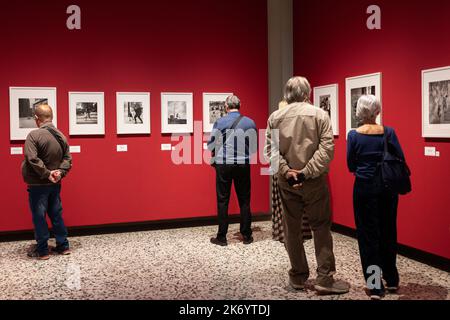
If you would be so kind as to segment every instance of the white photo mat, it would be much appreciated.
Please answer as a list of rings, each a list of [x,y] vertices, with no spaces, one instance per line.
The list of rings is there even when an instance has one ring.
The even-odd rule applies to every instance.
[[[231,95],[233,94],[231,93],[203,93],[203,132],[206,133],[210,133],[212,130],[214,123],[215,122],[211,123],[211,118],[210,103],[213,102],[225,102],[226,98]],[[218,117],[213,117],[216,118]]]
[[[425,138],[450,138],[450,66],[426,70],[422,70],[422,136]]]
[[[53,108],[53,124],[57,127],[57,90],[53,87],[9,87],[10,99],[10,138],[12,141],[17,140],[25,140],[28,134],[33,130],[38,129],[34,121],[33,104],[34,102],[38,103],[38,99],[44,101]],[[24,100],[28,100],[29,108],[27,107],[23,111],[24,106],[18,101],[23,99]]]
[[[104,92],[69,92],[69,131],[70,135],[104,135],[105,133]],[[96,109],[90,110],[91,112],[80,111],[80,108],[77,113],[77,105],[81,104],[96,105]]]
[[[329,102],[330,112],[330,118],[333,130],[334,137],[339,135],[339,117],[338,84],[330,84],[332,85],[327,85],[314,88],[314,105],[319,108],[322,108],[321,103],[322,103],[321,98],[327,98]]]
[[[146,92],[116,92],[117,116],[117,134],[151,134],[150,101],[150,93]],[[142,115],[136,114],[136,110],[126,110],[125,103],[137,103],[141,108]],[[129,118],[128,112],[135,112],[131,114],[131,118]]]
[[[357,125],[352,125],[352,118],[354,105],[357,101],[352,101],[352,90],[355,89],[366,88],[370,88],[375,87],[375,95],[380,101],[382,106],[382,73],[375,73],[371,74],[364,75],[348,78],[346,78],[346,125],[347,133],[352,130],[357,128]],[[382,124],[382,110],[379,116],[378,116],[376,121],[378,124]],[[373,94],[371,91],[369,94]],[[367,92],[364,94],[368,94]]]
[[[161,93],[161,130],[162,134],[179,133],[193,133],[193,93]]]

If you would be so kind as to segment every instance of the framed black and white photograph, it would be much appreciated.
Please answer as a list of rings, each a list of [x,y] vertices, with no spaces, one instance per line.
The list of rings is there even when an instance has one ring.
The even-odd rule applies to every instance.
[[[35,111],[36,107],[42,104],[47,104],[52,107],[54,119],[53,120],[54,125],[57,126],[56,88],[34,87],[10,87],[10,140],[25,140],[27,136],[32,130],[37,129],[35,121]]]
[[[232,95],[232,93],[203,93],[203,131],[207,133],[211,132],[214,124],[218,119],[226,115],[225,101],[228,96]]]
[[[117,108],[117,134],[151,134],[150,117],[150,93],[146,92],[140,93],[129,93],[119,92],[116,94]]]
[[[314,105],[322,109],[328,113],[330,118],[333,130],[334,135],[337,136],[339,135],[339,118],[338,95],[338,84],[329,85],[317,87],[314,88]]]
[[[161,93],[161,106],[162,128],[162,134],[179,133],[193,133],[193,93]]]
[[[450,66],[422,71],[422,133],[423,137],[438,138],[450,138]]]
[[[357,128],[361,125],[356,117],[356,111],[357,103],[359,99],[362,95],[368,95],[368,94],[376,96],[382,104],[381,94],[382,86],[381,78],[382,74],[380,73],[371,74],[348,78],[346,80],[346,117],[347,133],[352,130]],[[382,124],[382,117],[381,112],[376,121],[378,124]]]
[[[105,133],[104,96],[104,93],[100,92],[69,92],[69,129],[70,135],[104,135]]]

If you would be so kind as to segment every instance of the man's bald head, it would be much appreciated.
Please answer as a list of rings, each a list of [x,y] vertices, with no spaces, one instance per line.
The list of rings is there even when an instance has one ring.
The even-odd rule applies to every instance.
[[[45,104],[41,104],[43,105],[40,105],[35,108],[35,114],[39,121],[41,122],[45,122],[52,121],[53,119],[53,113],[52,109],[49,105]]]

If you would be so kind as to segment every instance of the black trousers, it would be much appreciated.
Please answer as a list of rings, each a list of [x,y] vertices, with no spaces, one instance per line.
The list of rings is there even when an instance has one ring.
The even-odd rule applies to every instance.
[[[374,274],[366,272],[370,266],[378,266],[382,271],[382,276],[389,286],[398,286],[399,282],[399,274],[396,266],[397,248],[397,217],[398,195],[390,192],[384,187],[380,177],[369,180],[359,179],[355,179],[353,199],[355,218],[359,248],[363,271],[366,281]]]
[[[216,174],[216,188],[217,198],[218,216],[219,228],[217,236],[218,239],[225,240],[228,230],[229,223],[228,218],[228,209],[231,192],[232,181],[234,181],[235,190],[238,198],[240,209],[240,232],[244,237],[248,237],[252,235],[251,224],[251,212],[250,208],[251,188],[250,165],[246,164],[229,165],[223,164],[215,164]]]

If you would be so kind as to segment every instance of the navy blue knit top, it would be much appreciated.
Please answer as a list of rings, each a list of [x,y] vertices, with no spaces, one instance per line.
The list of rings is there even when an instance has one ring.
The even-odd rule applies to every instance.
[[[359,133],[355,130],[353,130],[348,133],[347,146],[347,164],[350,172],[354,173],[357,178],[366,179],[373,179],[377,173],[378,164],[381,162],[384,150],[384,134],[372,135]],[[404,159],[404,155],[396,134],[393,128],[388,127],[384,127],[386,133],[388,137],[389,145],[389,151],[398,156],[399,158]]]

